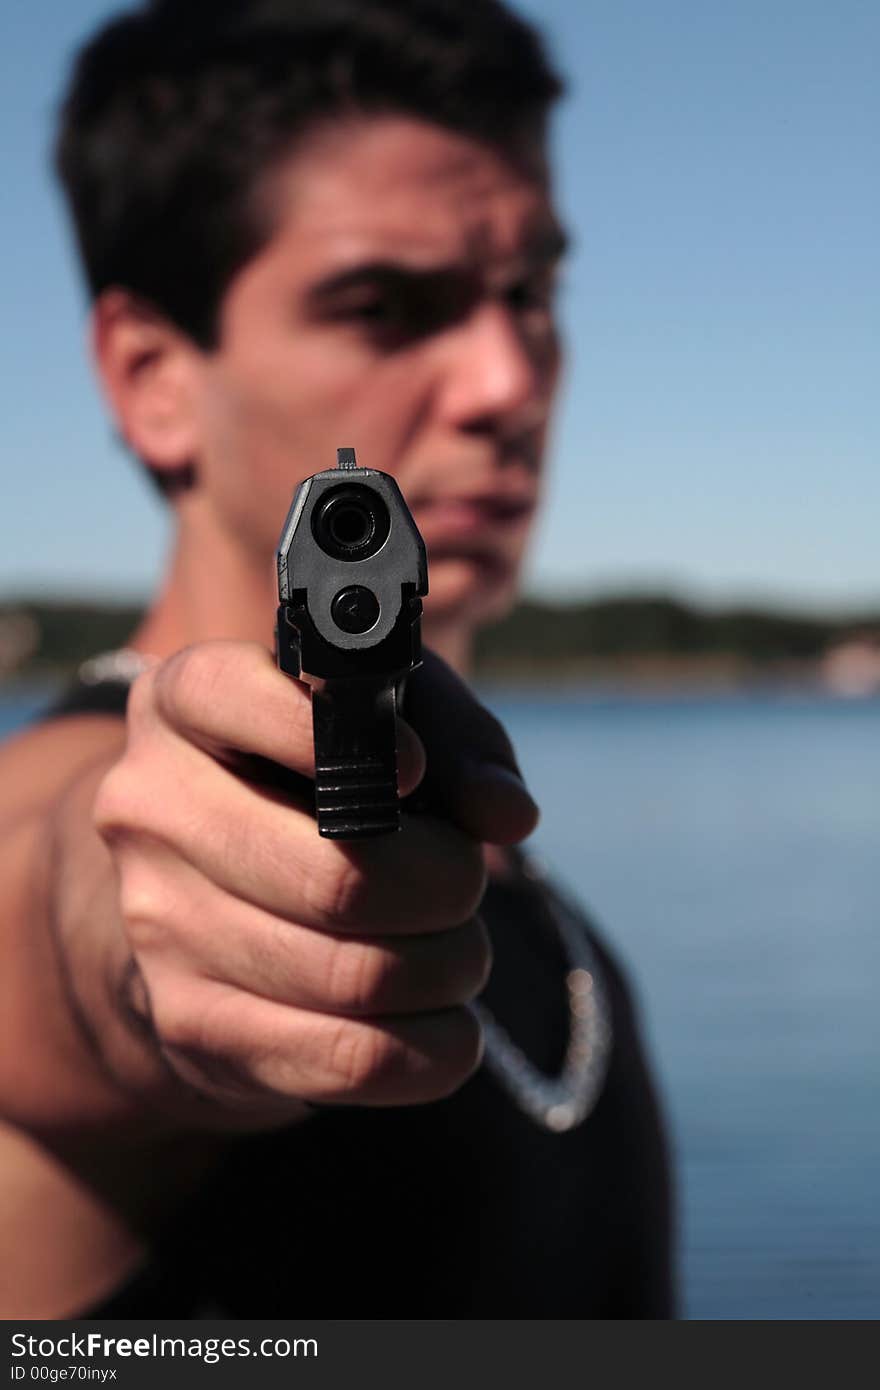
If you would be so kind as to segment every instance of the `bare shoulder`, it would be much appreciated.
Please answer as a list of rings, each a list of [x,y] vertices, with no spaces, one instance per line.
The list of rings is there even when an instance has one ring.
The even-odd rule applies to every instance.
[[[0,745],[0,838],[17,826],[23,817],[30,817],[51,806],[78,773],[105,757],[109,763],[122,753],[125,743],[125,722],[123,717],[103,714],[83,714],[48,720],[26,729]]]

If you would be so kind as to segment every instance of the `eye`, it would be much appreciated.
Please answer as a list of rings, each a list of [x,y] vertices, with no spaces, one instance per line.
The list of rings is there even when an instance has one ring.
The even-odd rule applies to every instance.
[[[421,336],[425,329],[418,319],[417,308],[395,289],[376,288],[354,295],[335,305],[329,316],[333,321],[383,350],[393,350]]]
[[[419,301],[418,296],[392,292],[379,293],[353,305],[345,316],[349,323],[382,346],[392,348],[420,338],[431,332],[435,325],[435,315],[430,312],[430,307]]]
[[[519,313],[534,311],[550,312],[553,308],[557,289],[557,271],[553,268],[547,268],[529,274],[509,286],[505,294],[506,301],[513,311]]]
[[[400,284],[368,289],[336,306],[333,317],[375,340],[378,345],[391,349],[418,341],[442,330],[462,317],[472,305],[474,295],[470,282],[461,285],[454,277],[426,276],[410,278]]]
[[[386,269],[325,295],[318,303],[316,313],[321,320],[336,324],[383,351],[393,351],[441,332],[465,317],[479,299],[482,289],[480,277],[470,269],[444,267],[436,270]]]
[[[380,293],[366,295],[337,307],[334,316],[339,319],[367,323],[385,323],[399,316],[399,308],[392,303],[390,296]]]

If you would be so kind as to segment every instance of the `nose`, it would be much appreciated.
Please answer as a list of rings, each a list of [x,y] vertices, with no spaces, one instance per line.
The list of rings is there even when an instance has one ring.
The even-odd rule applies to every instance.
[[[526,414],[531,416],[541,406],[545,407],[552,379],[551,360],[555,362],[555,348],[548,352],[548,342],[538,343],[526,334],[511,308],[501,300],[488,299],[479,304],[446,343],[450,353],[442,394],[441,407],[445,420],[461,428],[487,427]]]

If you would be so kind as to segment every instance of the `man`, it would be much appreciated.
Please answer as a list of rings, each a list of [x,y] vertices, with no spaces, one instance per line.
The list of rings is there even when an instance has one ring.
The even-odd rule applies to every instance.
[[[426,643],[464,674],[476,628],[509,607],[538,497],[544,441],[559,368],[552,285],[563,245],[544,157],[545,116],[560,88],[532,31],[491,0],[154,0],[108,27],[82,54],[63,112],[58,154],[92,293],[94,361],[118,429],[174,508],[175,544],[165,578],[125,658],[142,672],[132,685],[74,699],[5,751],[2,868],[5,884],[0,1239],[8,1251],[5,1316],[264,1314],[383,1316],[669,1316],[671,1307],[665,1150],[624,986],[605,952],[510,851],[538,818],[503,733],[443,663],[428,661],[398,727],[402,793],[427,788],[431,813],[405,816],[400,836],[348,846],[319,839],[308,809],[255,777],[255,757],[308,776],[313,769],[308,695],[273,667],[274,547],[295,484],[353,443],[361,464],[395,474],[428,545],[431,589],[423,627]],[[581,1121],[599,1075],[605,1021],[615,1037],[596,1110]],[[541,1074],[559,1071],[571,1040],[562,1089],[543,1105]],[[590,1035],[578,1020],[610,1013]],[[487,1028],[493,1069],[479,1065]]]

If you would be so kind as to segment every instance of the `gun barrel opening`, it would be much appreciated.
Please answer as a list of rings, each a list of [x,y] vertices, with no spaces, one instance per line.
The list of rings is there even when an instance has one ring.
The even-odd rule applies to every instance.
[[[326,492],[312,513],[312,529],[315,540],[322,550],[334,559],[351,561],[366,559],[377,553],[387,538],[390,528],[390,515],[386,503],[375,491],[360,484],[344,484]]]

